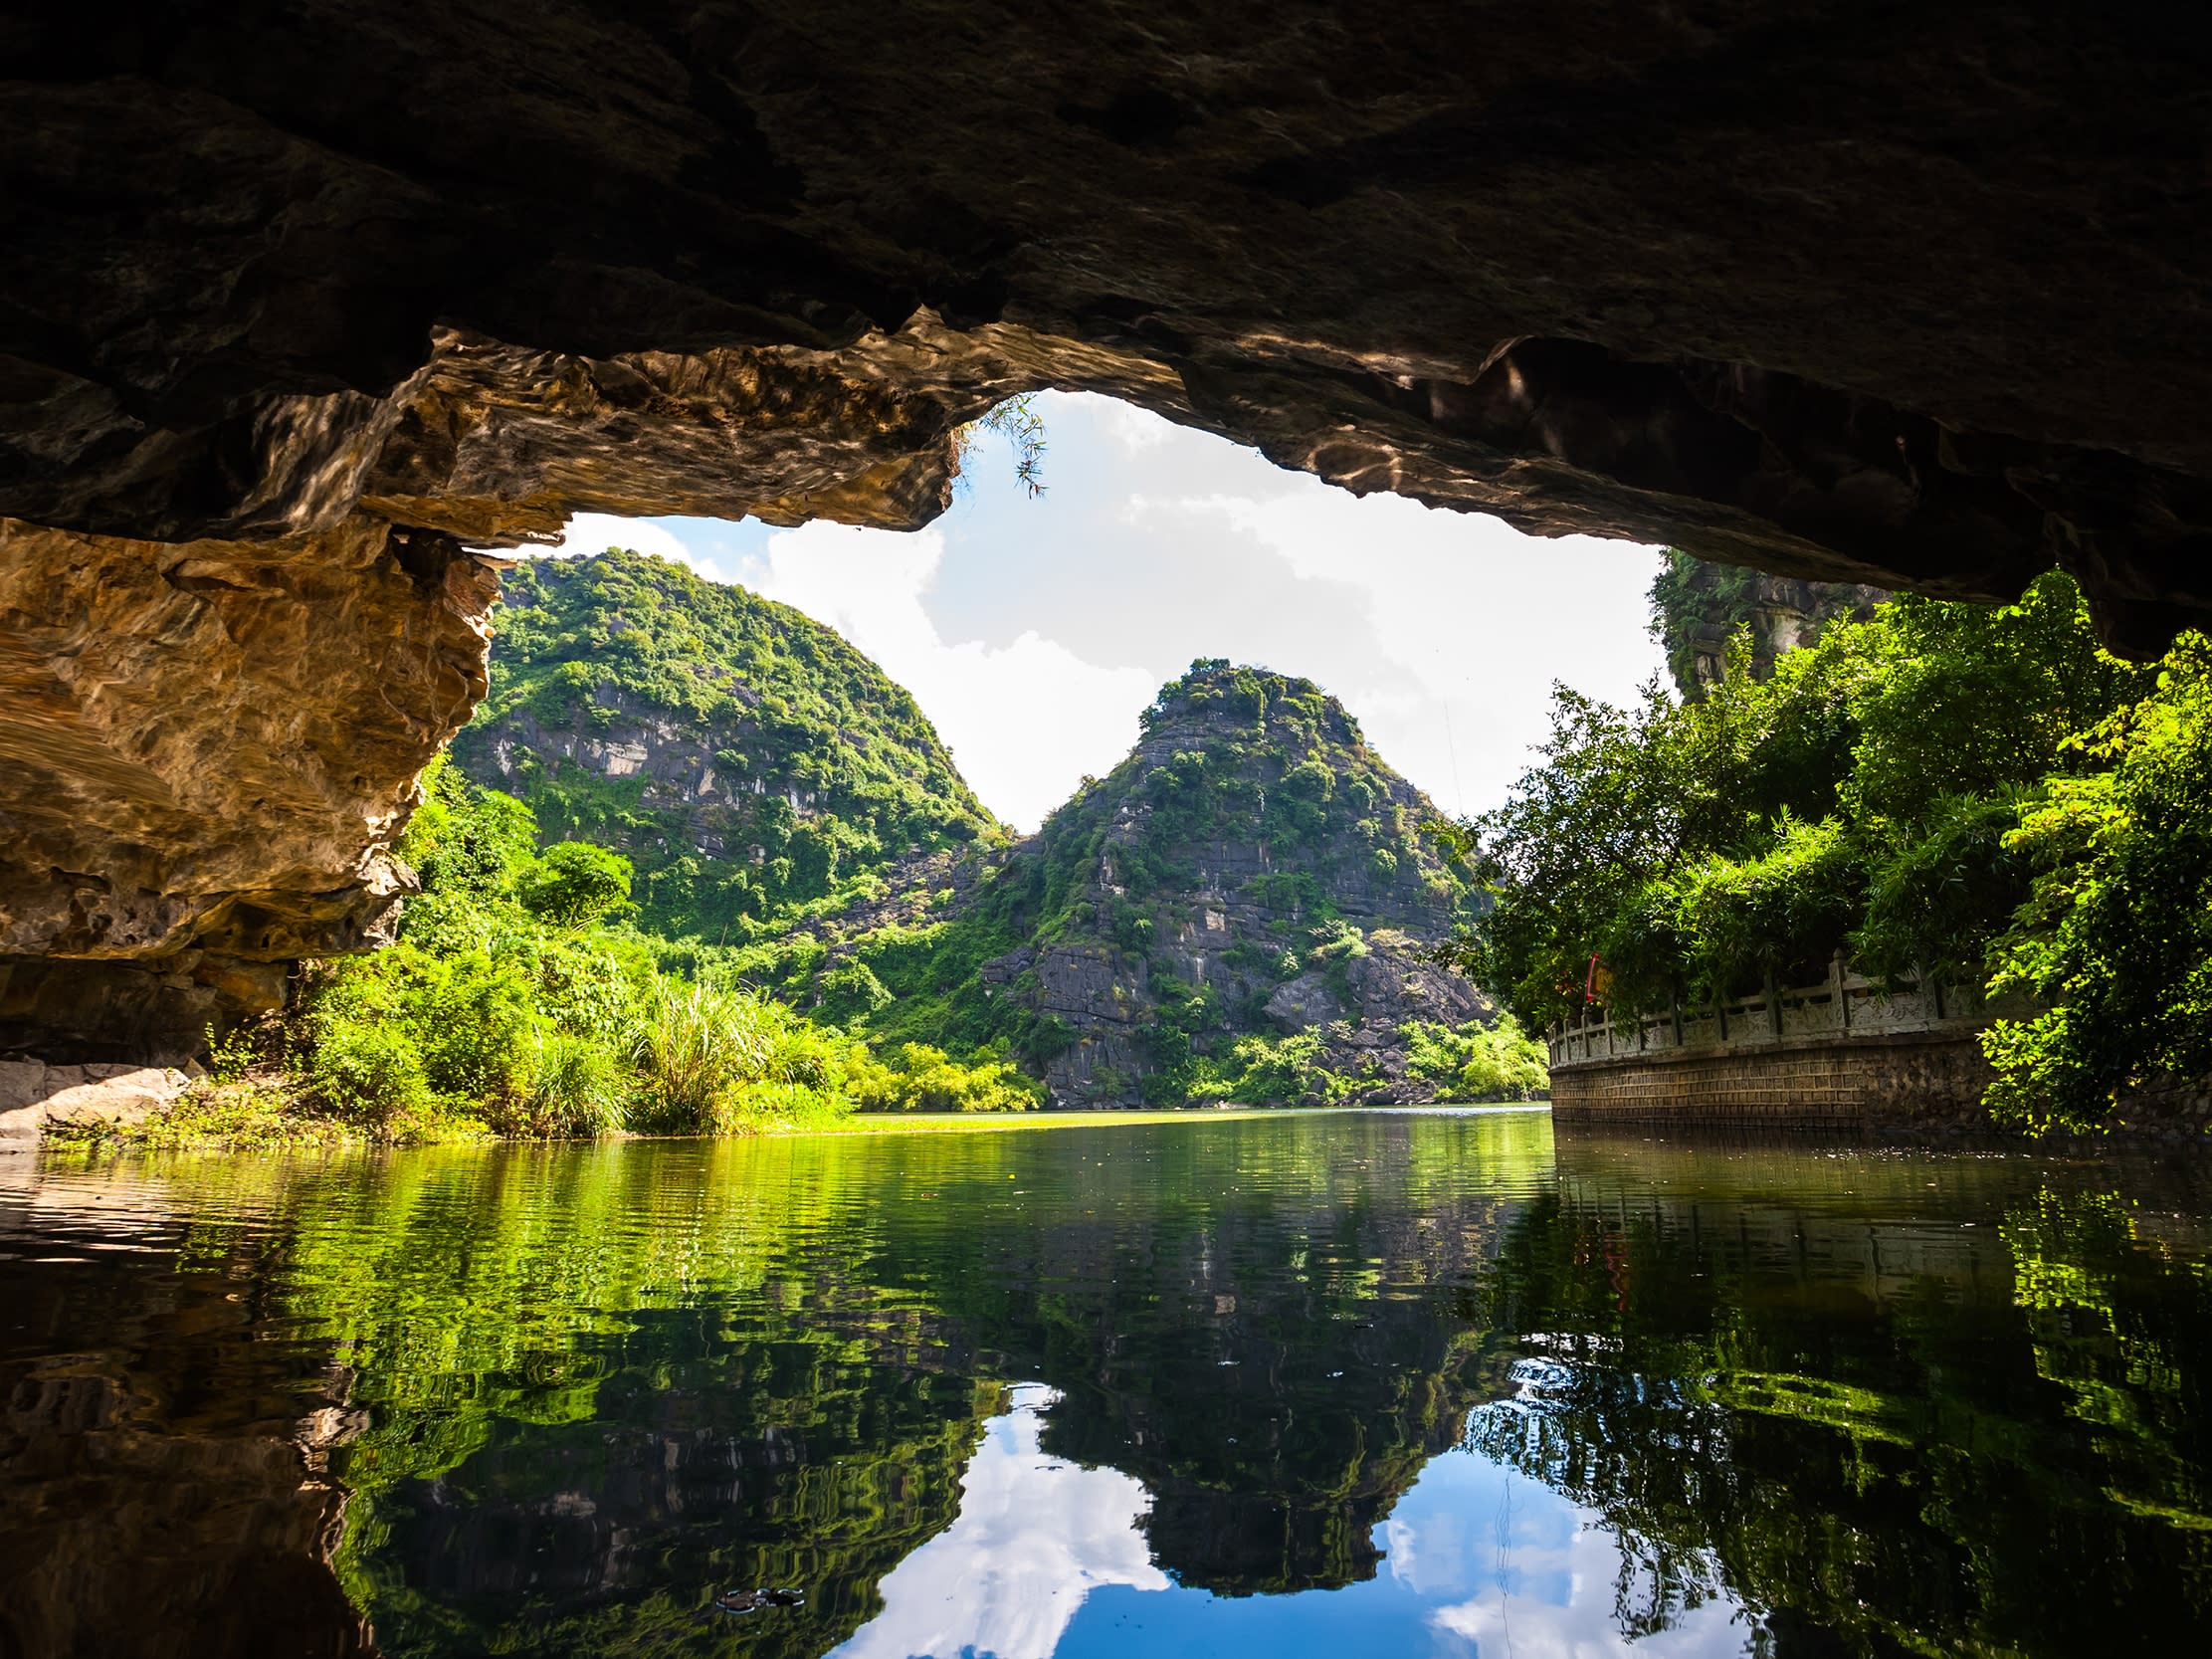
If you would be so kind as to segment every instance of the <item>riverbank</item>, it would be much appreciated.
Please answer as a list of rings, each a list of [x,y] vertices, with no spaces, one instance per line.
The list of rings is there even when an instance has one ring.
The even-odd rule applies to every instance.
[[[1548,1111],[1548,1103],[1430,1102],[1388,1106],[1197,1106],[1161,1109],[1031,1110],[1016,1112],[802,1112],[783,1118],[757,1118],[715,1136],[675,1136],[614,1130],[590,1137],[545,1137],[501,1133],[479,1119],[456,1116],[403,1137],[355,1125],[316,1108],[286,1074],[270,1074],[220,1082],[209,1077],[187,1081],[166,1101],[120,1097],[50,1115],[35,1141],[18,1141],[17,1148],[110,1153],[184,1150],[249,1151],[484,1143],[543,1144],[554,1141],[745,1139],[810,1135],[855,1136],[1226,1122],[1327,1112],[1374,1111],[1451,1115]]]

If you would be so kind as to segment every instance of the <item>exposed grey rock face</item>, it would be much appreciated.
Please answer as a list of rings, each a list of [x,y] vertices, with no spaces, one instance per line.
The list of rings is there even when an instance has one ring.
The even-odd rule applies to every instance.
[[[83,1123],[95,1122],[135,1123],[175,1101],[189,1083],[185,1072],[172,1068],[138,1067],[125,1064],[50,1065],[38,1060],[0,1060],[0,1153],[35,1151],[48,1122]]]
[[[1315,1033],[1328,1069],[1359,1078],[1361,1099],[1426,1099],[1429,1089],[1406,1075],[1406,1022],[1461,1025],[1494,1012],[1471,984],[1427,959],[1468,895],[1422,832],[1437,810],[1367,747],[1349,716],[1308,682],[1204,663],[1163,691],[1130,757],[1053,816],[1038,836],[1016,848],[1002,881],[1069,873],[1059,913],[1045,918],[1035,940],[981,968],[994,992],[1062,1029],[1066,1042],[1045,1066],[1046,1081],[1060,1104],[1132,1105],[1160,1097],[1183,1040],[1199,1057],[1227,1055],[1240,1038]]]
[[[1264,1005],[1264,1014],[1285,1032],[1294,1032],[1312,1026],[1321,1026],[1341,1017],[1343,1010],[1323,977],[1316,973],[1305,973],[1275,988]]]
[[[1680,689],[1693,697],[1721,679],[1733,636],[1740,627],[1748,632],[1752,673],[1763,680],[1779,657],[1812,642],[1829,620],[1867,620],[1889,592],[1866,584],[1821,583],[1705,563],[1676,552],[1653,589],[1655,624]]]

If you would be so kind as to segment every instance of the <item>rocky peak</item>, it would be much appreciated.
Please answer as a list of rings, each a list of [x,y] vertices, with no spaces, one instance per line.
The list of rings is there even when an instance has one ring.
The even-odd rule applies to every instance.
[[[1241,1036],[1318,1033],[1329,1068],[1364,1076],[1369,1098],[1406,1098],[1404,1022],[1464,1023],[1489,1011],[1476,990],[1426,959],[1471,895],[1423,831],[1437,810],[1366,745],[1354,718],[1310,681],[1203,659],[1145,710],[1141,741],[1106,777],[1090,783],[1014,853],[1009,878],[1035,887],[1043,914],[1031,941],[981,967],[983,980],[1058,1032],[1043,1067],[1056,1097],[1066,1103],[1128,1104],[1174,1097],[1173,1075],[1188,1059],[1226,1053]]]
[[[1685,696],[1697,696],[1721,678],[1736,630],[1748,631],[1751,673],[1763,681],[1781,655],[1812,642],[1828,622],[1839,618],[1865,621],[1890,592],[1867,584],[1817,582],[1709,562],[1673,548],[1651,591],[1654,631],[1665,647],[1672,675]]]

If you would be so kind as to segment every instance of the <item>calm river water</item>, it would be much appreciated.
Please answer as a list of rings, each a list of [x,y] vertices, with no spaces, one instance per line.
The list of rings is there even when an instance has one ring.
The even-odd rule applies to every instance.
[[[984,1655],[1775,1656],[2201,1651],[2212,1622],[2212,1189],[2203,1164],[1557,1138],[1541,1112],[1307,1114],[1089,1128],[407,1152],[304,1162],[243,1158],[0,1169],[0,1655]]]

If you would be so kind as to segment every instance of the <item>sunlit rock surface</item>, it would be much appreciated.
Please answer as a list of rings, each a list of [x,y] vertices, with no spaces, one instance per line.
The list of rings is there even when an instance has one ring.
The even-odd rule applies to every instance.
[[[448,538],[357,515],[326,530],[267,541],[133,541],[0,522],[0,752],[10,783],[0,802],[0,1042],[35,1036],[52,1058],[73,1047],[188,1052],[207,1024],[282,1002],[287,961],[375,943],[412,879],[386,852],[415,799],[415,778],[483,695],[495,573]]]
[[[1998,599],[2056,561],[2078,572],[2114,647],[2149,655],[2212,608],[2212,353],[2205,346],[2204,50],[2143,7],[2002,4],[1942,12],[1750,3],[1717,8],[1170,7],[1148,0],[1080,11],[776,0],[744,8],[550,0],[523,27],[492,0],[196,9],[36,3],[6,25],[0,155],[0,512],[47,529],[10,538],[0,628],[11,779],[0,948],[26,955],[161,960],[200,947],[252,962],[369,939],[378,860],[420,757],[468,709],[465,631],[484,595],[450,592],[451,543],[541,539],[574,509],[918,524],[943,505],[952,428],[1007,393],[1044,384],[1119,395],[1354,489],[1497,513],[1533,531],[1624,534],[1795,576]],[[94,683],[169,714],[165,736],[88,697]]]

